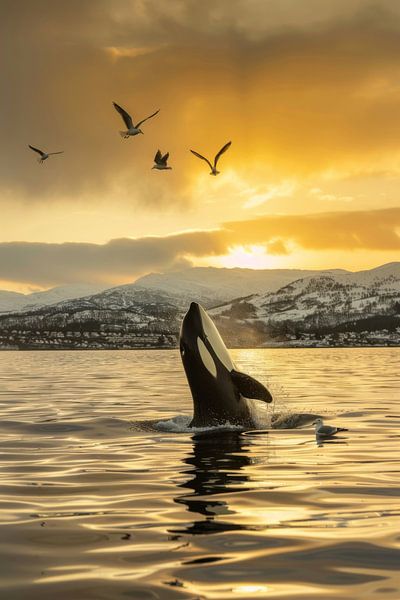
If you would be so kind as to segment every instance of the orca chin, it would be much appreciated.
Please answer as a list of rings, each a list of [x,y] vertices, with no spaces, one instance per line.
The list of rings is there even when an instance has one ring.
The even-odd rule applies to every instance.
[[[180,352],[183,364],[193,399],[194,415],[189,427],[217,427],[227,423],[246,428],[255,428],[255,424],[248,399],[254,399],[271,402],[273,398],[267,388],[255,379],[237,370],[221,337],[215,325],[205,310],[197,302],[192,302],[188,311],[183,319],[180,334]]]

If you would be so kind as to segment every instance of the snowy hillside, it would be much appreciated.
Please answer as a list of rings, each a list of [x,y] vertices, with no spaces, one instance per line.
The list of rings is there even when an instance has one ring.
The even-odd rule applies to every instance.
[[[229,269],[208,267],[204,268],[199,267],[163,274],[150,274],[140,278],[134,283],[111,288],[105,294],[113,297],[116,302],[121,302],[121,306],[130,301],[130,294],[133,299],[138,290],[146,290],[173,296],[176,302],[183,307],[194,299],[208,307],[252,293],[260,293],[277,290],[282,286],[301,277],[321,273],[320,271],[300,270],[275,270]],[[45,291],[32,293],[27,295],[8,291],[0,291],[0,313],[24,311],[51,305],[62,301],[81,298],[103,292],[107,287],[85,284],[75,284],[52,288]]]
[[[228,345],[246,347],[289,343],[314,344],[324,335],[329,344],[368,345],[400,345],[400,263],[392,263],[372,270],[355,273],[332,271],[297,279],[272,292],[251,294],[247,288],[240,288],[241,298],[221,304],[209,310]],[[164,284],[170,290],[132,285],[120,286],[97,294],[24,311],[0,315],[0,347],[37,348],[114,348],[175,347],[178,342],[180,323],[191,299],[200,299],[187,289],[187,295],[182,293],[182,286],[171,291],[172,283]],[[377,332],[376,341],[367,332]],[[350,337],[342,332],[352,332]]]
[[[348,273],[343,270],[321,271],[294,269],[267,269],[259,270],[239,268],[231,268],[195,267],[180,271],[161,274],[152,273],[137,280],[131,287],[157,290],[179,296],[183,304],[196,300],[207,307],[251,294],[272,292],[287,284],[300,278],[322,273]]]
[[[71,284],[52,288],[48,290],[29,294],[25,294],[14,292],[0,290],[0,313],[19,311],[36,308],[53,304],[61,301],[78,298],[95,294],[105,289],[105,286],[85,284]]]
[[[0,346],[7,347],[15,345],[26,348],[52,348],[56,347],[71,348],[103,347],[111,348],[138,347],[159,345],[176,346],[176,333],[179,329],[182,311],[171,296],[154,291],[140,290],[130,291],[125,295],[118,289],[86,297],[62,302],[49,306],[23,312],[0,315]]]
[[[289,284],[272,293],[253,295],[245,299],[235,301],[210,311],[213,316],[226,324],[236,320],[248,325],[254,325],[266,331],[301,330],[322,330],[332,328],[346,322],[353,322],[379,316],[394,315],[400,313],[400,263],[391,263],[371,270],[353,273],[322,275],[303,278]]]

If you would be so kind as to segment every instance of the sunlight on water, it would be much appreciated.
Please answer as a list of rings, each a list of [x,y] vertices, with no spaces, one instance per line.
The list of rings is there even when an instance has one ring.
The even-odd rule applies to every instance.
[[[276,399],[272,407],[256,402],[261,430],[241,432],[228,424],[217,430],[189,430],[192,405],[178,351],[58,352],[1,352],[0,357],[0,408],[2,423],[0,434],[0,598],[46,600],[251,598],[400,599],[399,567],[400,563],[399,402],[398,379],[399,349],[240,349],[231,353],[239,368],[267,384]],[[308,420],[298,421],[298,413],[322,414],[327,422],[350,430],[319,443]]]

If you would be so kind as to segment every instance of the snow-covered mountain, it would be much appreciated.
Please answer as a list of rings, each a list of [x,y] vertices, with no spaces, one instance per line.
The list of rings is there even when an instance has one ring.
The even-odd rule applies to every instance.
[[[400,314],[400,263],[390,263],[374,269],[353,273],[334,273],[302,278],[287,285],[274,292],[252,295],[244,299],[240,299],[211,310],[210,314],[223,323],[232,327],[233,321],[238,321],[247,326],[256,326],[266,332],[285,330],[301,331],[331,329],[344,323],[353,323],[378,316],[382,317]]]
[[[140,278],[134,283],[108,289],[106,296],[112,297],[123,306],[129,299],[131,294],[133,300],[138,290],[146,290],[168,295],[174,296],[177,303],[183,306],[194,299],[208,307],[252,293],[259,293],[277,290],[282,286],[301,277],[319,273],[322,271],[281,269],[262,270],[242,269],[238,268],[232,269],[203,267],[185,269],[181,271],[158,274],[153,273]],[[76,299],[100,293],[108,288],[103,285],[76,284],[57,287],[45,291],[32,293],[27,295],[8,291],[0,291],[0,313],[24,311],[51,305],[65,300]],[[347,272],[338,270],[333,272]]]
[[[90,296],[60,302],[47,306],[6,314],[0,315],[0,329],[6,327],[16,327],[31,330],[80,328],[84,330],[95,330],[104,324],[121,324],[140,329],[151,326],[154,322],[162,322],[167,330],[176,325],[174,318],[182,312],[176,297],[156,291],[137,289],[127,291],[119,288],[115,288]]]
[[[13,292],[4,290],[0,290],[0,313],[15,311],[21,310],[26,305],[27,299],[30,295],[25,295],[21,293]]]
[[[160,274],[152,273],[140,278],[130,286],[123,286],[127,288],[141,288],[151,290],[156,290],[179,297],[184,305],[194,299],[208,307],[237,298],[254,294],[273,292],[285,285],[300,278],[318,274],[347,273],[343,270],[330,270],[324,271],[293,269],[265,269],[261,270],[238,268],[194,267],[179,271]]]
[[[175,347],[183,309],[177,302],[177,298],[154,290],[132,289],[126,290],[117,288],[87,297],[65,301],[31,310],[0,315],[0,348],[31,348],[35,349],[52,348],[82,349],[89,348],[106,348],[110,349],[144,347]]]
[[[49,305],[66,300],[73,299],[95,294],[104,290],[107,286],[84,284],[72,284],[70,285],[60,286],[49,289],[45,291],[35,292],[29,294],[25,294],[14,292],[0,290],[0,313],[4,313],[27,310]]]
[[[322,272],[292,281],[273,291],[249,294],[249,289],[240,287],[241,297],[208,309],[229,346],[260,346],[276,341],[299,339],[306,332],[319,336],[341,331],[388,331],[388,343],[394,345],[400,342],[400,263],[392,263],[371,270],[354,273],[339,271]],[[132,284],[109,289],[93,295],[18,312],[0,315],[0,347],[40,348],[91,348],[173,347],[177,343],[180,323],[190,300],[200,300],[193,289],[182,294],[182,287],[173,287],[169,280],[161,280],[168,291],[155,287]]]

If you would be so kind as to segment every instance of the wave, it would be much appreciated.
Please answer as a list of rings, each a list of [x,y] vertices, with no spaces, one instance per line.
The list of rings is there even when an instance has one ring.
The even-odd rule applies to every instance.
[[[256,406],[252,411],[252,415],[254,422],[254,430],[279,429],[295,429],[309,424],[322,415],[311,413],[293,413],[287,412],[269,413],[265,410],[261,410]],[[246,427],[233,424],[227,421],[217,426],[207,427],[190,427],[190,423],[192,419],[192,415],[178,415],[169,419],[147,422],[147,426],[153,429],[164,432],[173,433],[190,433],[195,434],[216,431],[246,431]],[[146,424],[142,423],[142,426]]]
[[[189,427],[193,417],[190,415],[178,415],[178,416],[165,420],[161,420],[153,424],[154,428],[160,431],[175,433],[204,433],[204,432],[225,430],[234,431],[242,431],[244,428],[240,426],[232,424],[228,421],[217,426],[209,427]]]

